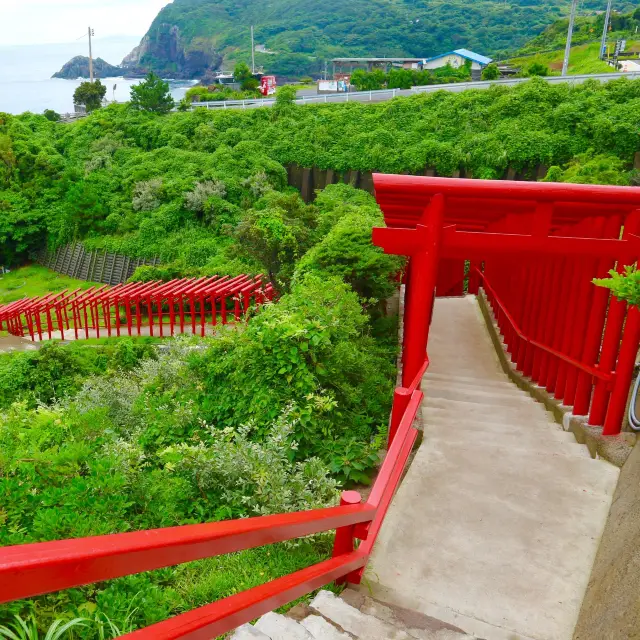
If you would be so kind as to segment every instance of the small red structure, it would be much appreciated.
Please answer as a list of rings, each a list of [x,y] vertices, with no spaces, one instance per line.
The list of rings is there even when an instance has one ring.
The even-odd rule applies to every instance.
[[[261,81],[260,91],[264,97],[276,94],[277,85],[276,76],[262,76]]]

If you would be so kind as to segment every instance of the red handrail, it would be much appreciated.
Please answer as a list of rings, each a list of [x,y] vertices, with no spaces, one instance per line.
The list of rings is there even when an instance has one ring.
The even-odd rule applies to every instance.
[[[85,538],[5,547],[0,554],[0,603],[93,583],[284,541],[373,520],[375,509],[367,505],[356,505],[241,520]]]
[[[570,365],[598,379],[608,383],[612,382],[615,377],[615,373],[604,373],[596,368],[583,363],[569,356],[531,338],[524,334],[500,298],[491,285],[483,272],[476,268],[475,270],[484,283],[484,287],[490,294],[492,298],[518,337],[525,342],[544,351]]]

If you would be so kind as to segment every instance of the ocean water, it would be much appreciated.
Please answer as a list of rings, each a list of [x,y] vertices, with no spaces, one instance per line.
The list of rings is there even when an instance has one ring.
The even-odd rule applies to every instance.
[[[62,44],[15,46],[0,46],[0,112],[18,114],[27,111],[40,114],[46,109],[52,109],[59,113],[73,112],[73,93],[82,80],[70,80],[54,79],[50,77],[75,55],[88,55],[86,40],[75,43]],[[94,40],[94,56],[103,58],[111,64],[118,65],[122,60],[139,42],[140,38],[126,37],[114,37]],[[131,87],[141,80],[127,80],[123,78],[108,78],[100,80],[108,87],[106,99],[122,102],[129,100]],[[180,100],[185,94],[191,82],[170,82],[172,94],[176,100]]]

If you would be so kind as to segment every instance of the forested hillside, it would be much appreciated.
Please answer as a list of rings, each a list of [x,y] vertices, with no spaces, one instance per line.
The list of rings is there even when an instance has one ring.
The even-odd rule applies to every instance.
[[[550,25],[541,33],[530,41],[516,53],[521,55],[544,52],[555,49],[564,49],[568,30],[568,18],[557,21]],[[620,38],[631,38],[637,34],[637,29],[640,29],[640,6],[633,11],[624,13],[619,10],[611,14],[609,37],[609,41],[613,43]],[[581,16],[577,18],[574,29],[572,41],[574,46],[594,41],[601,42],[604,25],[605,15],[601,13],[595,16]]]
[[[571,4],[563,0],[478,0],[471,2],[464,0],[350,0],[329,0],[320,3],[315,0],[276,0],[266,3],[256,0],[175,0],[161,11],[139,47],[124,63],[131,69],[154,71],[166,77],[199,77],[220,66],[230,67],[233,60],[249,58],[251,24],[256,26],[256,42],[264,45],[276,55],[258,54],[258,61],[267,71],[282,75],[300,75],[322,70],[326,59],[341,56],[408,56],[427,57],[463,46],[494,57],[504,51],[516,49],[567,13]],[[582,11],[602,10],[605,4],[600,0],[584,0]],[[634,2],[621,2],[618,10],[634,8]]]

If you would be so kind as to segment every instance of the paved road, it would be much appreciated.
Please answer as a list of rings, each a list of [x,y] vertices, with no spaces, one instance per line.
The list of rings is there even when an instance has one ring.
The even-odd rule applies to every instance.
[[[415,87],[409,90],[394,89],[377,91],[319,95],[312,89],[301,90],[298,94],[297,103],[301,105],[314,104],[354,102],[365,103],[378,103],[388,101],[398,97],[406,97],[422,93],[432,93],[443,90],[448,92],[457,93],[472,89],[487,89],[494,85],[501,86],[515,86],[529,81],[529,78],[514,78],[503,80],[444,84]],[[631,79],[640,79],[640,67],[639,70],[631,70],[627,73],[612,73],[568,76],[567,77],[555,76],[548,77],[543,79],[550,84],[568,83],[573,84],[581,84],[588,80],[596,80],[605,82],[624,77]],[[193,104],[192,110],[196,108],[219,109],[247,109],[269,107],[276,103],[274,98],[267,99],[202,103]]]

